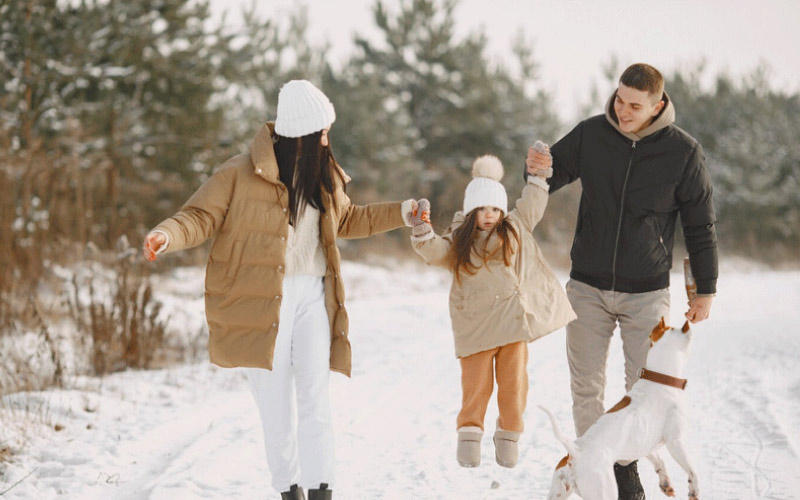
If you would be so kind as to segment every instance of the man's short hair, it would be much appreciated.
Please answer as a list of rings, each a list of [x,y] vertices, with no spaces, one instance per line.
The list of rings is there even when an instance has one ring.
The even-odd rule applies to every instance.
[[[643,91],[647,91],[649,95],[657,100],[661,99],[664,89],[664,80],[662,74],[653,66],[643,63],[637,63],[628,67],[621,75],[619,82],[629,87]]]

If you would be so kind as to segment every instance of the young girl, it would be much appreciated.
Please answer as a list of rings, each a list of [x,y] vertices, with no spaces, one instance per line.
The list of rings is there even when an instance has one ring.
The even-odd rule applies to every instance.
[[[305,500],[303,485],[309,490],[308,500],[331,500],[334,477],[333,432],[328,390],[329,369],[350,375],[351,353],[336,237],[358,238],[404,226],[414,201],[354,206],[344,191],[348,178],[332,156],[328,133],[335,118],[334,107],[325,95],[307,80],[294,80],[285,84],[279,93],[276,122],[265,124],[256,134],[248,152],[231,158],[192,196],[179,212],[162,222],[145,239],[144,257],[152,261],[158,253],[193,247],[213,236],[206,273],[205,292],[211,362],[224,367],[247,367],[247,376],[261,416],[268,465],[274,486],[284,500]]]
[[[480,443],[484,428],[484,418],[495,380],[497,381],[499,416],[493,440],[497,463],[505,467],[515,467],[518,456],[517,442],[523,430],[523,414],[526,404],[528,385],[527,371],[528,343],[564,326],[575,317],[563,289],[547,263],[531,233],[542,216],[548,200],[548,186],[544,178],[531,171],[514,210],[507,212],[507,195],[501,183],[503,168],[498,158],[487,155],[477,159],[473,166],[473,178],[466,190],[462,212],[457,212],[451,225],[441,237],[435,234],[427,218],[428,202],[420,199],[419,209],[412,218],[412,245],[427,263],[447,267],[453,274],[450,296],[450,313],[455,342],[456,355],[460,360],[462,375],[462,406],[457,418],[458,441],[457,460],[463,467],[477,467],[480,463]]]

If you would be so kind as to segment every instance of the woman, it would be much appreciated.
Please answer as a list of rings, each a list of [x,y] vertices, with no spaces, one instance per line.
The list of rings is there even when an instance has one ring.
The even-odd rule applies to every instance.
[[[416,203],[412,200],[357,206],[352,204],[344,189],[349,179],[331,154],[328,134],[335,117],[333,105],[319,89],[305,79],[286,82],[279,94],[276,122],[265,124],[254,137],[249,152],[229,159],[188,201],[178,213],[158,225],[145,239],[144,256],[152,261],[157,254],[192,247],[214,237],[206,271],[205,292],[211,362],[224,367],[246,367],[249,383],[261,415],[267,459],[273,482],[282,499],[305,499],[301,484],[309,489],[309,499],[332,499],[334,451],[328,388],[329,369],[350,375],[351,352],[336,236],[355,239],[405,226]]]

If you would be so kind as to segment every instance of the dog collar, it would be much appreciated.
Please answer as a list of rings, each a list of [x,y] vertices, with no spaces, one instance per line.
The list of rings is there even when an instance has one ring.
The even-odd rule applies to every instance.
[[[650,381],[684,390],[688,381],[686,379],[678,378],[657,372],[648,370],[645,368],[641,368],[638,374],[640,379],[644,379]]]

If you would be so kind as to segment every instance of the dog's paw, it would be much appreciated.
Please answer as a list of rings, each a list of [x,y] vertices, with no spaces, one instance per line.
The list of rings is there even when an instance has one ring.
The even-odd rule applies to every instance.
[[[699,494],[697,490],[694,486],[691,481],[689,481],[690,485],[688,493],[689,500],[699,500]]]
[[[675,492],[670,482],[669,478],[664,475],[664,476],[658,485],[664,494],[670,497],[675,497]]]

